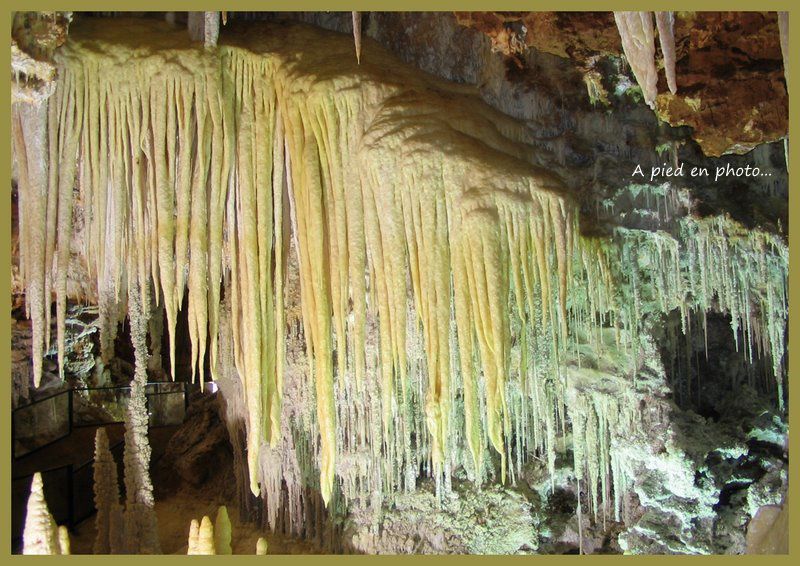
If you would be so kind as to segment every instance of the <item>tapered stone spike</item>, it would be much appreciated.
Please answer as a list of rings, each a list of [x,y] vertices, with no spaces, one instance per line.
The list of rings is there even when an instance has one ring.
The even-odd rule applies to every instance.
[[[33,477],[27,506],[23,536],[23,554],[46,555],[60,554],[60,547],[58,529],[50,513],[44,496],[43,481],[40,473],[36,472]]]
[[[215,549],[217,554],[232,554],[231,544],[232,532],[231,525],[226,506],[219,506],[214,524]]]
[[[358,64],[360,64],[361,50],[361,12],[353,11],[352,14],[353,28],[353,32],[355,47],[356,55]]]
[[[94,494],[95,507],[97,511],[95,521],[97,535],[94,544],[94,554],[106,554],[113,553],[112,548],[118,547],[118,541],[124,534],[118,531],[119,525],[113,520],[113,515],[119,504],[120,495],[117,472],[117,464],[109,450],[108,439],[105,428],[97,428],[95,443],[95,455],[93,464]]]

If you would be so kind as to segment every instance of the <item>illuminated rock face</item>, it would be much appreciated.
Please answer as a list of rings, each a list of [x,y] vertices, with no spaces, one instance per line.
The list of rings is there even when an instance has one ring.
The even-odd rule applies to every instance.
[[[153,302],[165,308],[173,363],[177,313],[186,294],[194,373],[201,373],[205,356],[233,415],[245,419],[249,491],[265,498],[272,527],[283,504],[292,530],[303,530],[316,492],[334,514],[356,504],[377,509],[394,494],[415,491],[419,477],[431,477],[437,498],[451,492],[455,473],[475,482],[515,482],[531,459],[542,459],[553,479],[558,449],[571,441],[576,483],[589,493],[587,513],[619,515],[622,492],[630,487],[630,472],[616,451],[626,434],[644,431],[637,386],[654,355],[646,335],[645,316],[680,309],[688,325],[692,310],[722,309],[753,355],[769,358],[781,401],[788,255],[781,239],[755,230],[745,234],[730,218],[685,219],[670,232],[620,229],[607,238],[585,236],[580,230],[577,201],[557,175],[534,165],[537,153],[523,125],[485,105],[472,88],[438,81],[401,64],[366,40],[359,65],[346,38],[295,25],[242,27],[234,41],[207,52],[192,46],[183,32],[155,21],[76,22],[69,43],[57,57],[61,79],[46,107],[15,106],[15,150],[20,169],[20,253],[34,328],[34,361],[44,351],[48,288],[54,278],[60,322],[66,305],[70,231],[55,225],[72,221],[72,187],[76,176],[85,215],[83,258],[101,310],[101,344],[112,344],[119,313],[129,313],[137,365],[125,459],[132,532],[153,552],[152,523],[136,514],[152,507],[152,490],[145,472],[149,457],[143,408],[147,320]],[[606,356],[614,371],[582,365],[589,359]]]

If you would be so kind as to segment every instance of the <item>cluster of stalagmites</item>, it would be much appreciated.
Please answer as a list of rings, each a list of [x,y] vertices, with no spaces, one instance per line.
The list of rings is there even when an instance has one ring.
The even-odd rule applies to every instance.
[[[181,31],[160,23],[105,21],[74,26],[72,40],[58,56],[59,84],[46,105],[14,105],[14,149],[19,168],[20,258],[34,330],[34,375],[38,384],[49,325],[51,292],[57,296],[58,352],[62,353],[67,266],[75,180],[86,226],[83,258],[96,285],[106,357],[119,319],[129,314],[137,367],[131,402],[136,407],[145,375],[147,319],[155,305],[165,310],[173,364],[176,319],[186,295],[194,374],[208,355],[212,376],[236,390],[247,425],[247,460],[251,490],[278,510],[284,481],[293,500],[309,487],[319,490],[324,501],[371,501],[414,486],[420,472],[435,478],[438,490],[446,490],[456,468],[478,483],[490,478],[515,481],[528,458],[544,458],[553,472],[557,439],[571,427],[588,432],[573,435],[576,474],[588,482],[595,508],[614,508],[621,489],[608,439],[637,424],[635,409],[610,399],[590,405],[570,402],[571,381],[562,364],[586,338],[597,349],[617,348],[633,360],[624,377],[635,379],[639,329],[645,308],[666,311],[686,303],[728,311],[757,355],[771,356],[777,381],[782,380],[787,260],[784,245],[758,233],[726,243],[736,224],[726,220],[696,223],[684,240],[649,232],[647,252],[632,252],[624,233],[612,239],[585,238],[578,230],[576,204],[559,178],[533,166],[524,126],[486,106],[471,88],[440,82],[402,66],[376,47],[361,65],[351,59],[351,46],[339,37],[299,26],[243,33],[236,43],[208,51],[190,46]],[[144,422],[134,421],[126,435],[126,465],[149,459]],[[131,508],[152,509],[152,488],[140,475],[125,482]],[[286,359],[294,344],[306,350],[301,366]],[[299,294],[287,284],[290,263],[296,266]],[[664,281],[642,280],[642,270]],[[136,36],[136,47],[117,40]]]
[[[187,552],[188,555],[218,555],[232,554],[231,542],[232,530],[226,507],[221,505],[217,512],[216,518],[213,524],[209,516],[204,516],[200,521],[193,519],[190,524]],[[266,555],[268,548],[267,540],[263,537],[258,537],[255,550],[255,555]]]
[[[94,466],[94,500],[97,513],[95,518],[96,536],[93,548],[94,554],[139,554],[160,552],[154,516],[148,513],[142,514],[141,509],[129,506],[124,509],[120,502],[117,465],[109,449],[108,440],[105,429],[99,428],[96,434]],[[23,539],[23,554],[70,554],[70,542],[67,527],[57,526],[47,506],[41,474],[36,472],[33,477],[27,508]],[[219,506],[214,523],[205,515],[201,521],[192,520],[190,526],[187,555],[200,555],[232,554],[231,540],[233,535],[226,506]],[[265,538],[259,537],[256,547],[256,554],[263,555],[267,553],[268,544]]]
[[[231,524],[225,506],[220,506],[214,522],[206,515],[199,522],[195,519],[191,520],[187,551],[187,555],[203,555],[232,554],[231,543]]]

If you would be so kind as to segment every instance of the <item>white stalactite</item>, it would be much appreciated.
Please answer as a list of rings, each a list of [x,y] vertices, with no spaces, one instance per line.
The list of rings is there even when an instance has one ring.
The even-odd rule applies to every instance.
[[[361,12],[353,11],[352,14],[353,32],[356,55],[358,64],[360,64],[361,52],[361,22],[362,16]]]
[[[789,36],[788,38],[789,30],[789,16],[788,12],[778,12],[778,22],[780,38],[780,43],[784,68],[784,74],[788,85],[789,67]]]
[[[659,35],[659,39],[662,52],[665,72],[669,89],[672,94],[677,93],[676,70],[676,55],[674,33],[674,12],[613,12],[622,42],[623,50],[638,83],[642,90],[645,101],[651,108],[655,108],[658,76],[655,59],[655,50],[653,20],[654,15]]]
[[[676,64],[676,51],[674,35],[674,12],[655,12],[655,19],[658,31],[660,44],[663,56],[665,72],[669,89],[672,94],[677,93],[676,74],[675,68]]]
[[[657,72],[655,64],[655,54],[653,16],[651,12],[614,12],[615,19],[622,41],[623,50],[638,83],[642,90],[645,102],[654,109],[657,92]]]

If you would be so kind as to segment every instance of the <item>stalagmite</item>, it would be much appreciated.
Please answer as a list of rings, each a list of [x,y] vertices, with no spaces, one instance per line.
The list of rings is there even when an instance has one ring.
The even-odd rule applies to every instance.
[[[201,521],[198,532],[197,545],[197,550],[196,554],[201,555],[212,555],[216,554],[214,543],[214,528],[213,524],[208,516],[204,516]]]
[[[220,11],[208,11],[204,13],[204,43],[206,47],[215,47],[217,44],[219,36],[220,20]]]
[[[190,555],[213,555],[217,554],[215,547],[215,536],[214,525],[208,516],[204,516],[200,522],[195,519],[191,520],[187,554]]]
[[[94,498],[96,513],[95,522],[97,534],[94,545],[94,554],[110,554],[114,548],[119,548],[121,533],[114,528],[119,526],[113,523],[112,516],[119,507],[120,496],[117,472],[117,465],[109,449],[108,440],[105,428],[98,428],[96,433],[95,446],[95,454],[93,466],[94,482]]]
[[[69,532],[66,526],[58,526],[58,536],[59,554],[63,555],[67,555],[71,554]]]
[[[263,537],[259,537],[256,544],[256,555],[267,555],[268,551],[268,544],[267,540]]]
[[[231,538],[232,534],[231,525],[226,506],[219,506],[213,527],[214,533],[214,546],[216,550],[216,554],[232,554],[231,543]]]
[[[109,530],[110,535],[109,540],[109,554],[124,554],[126,551],[126,542],[124,538],[125,534],[125,522],[124,509],[121,503],[112,504],[110,509]]]
[[[58,529],[49,511],[44,497],[43,484],[41,475],[38,471],[33,476],[30,495],[28,499],[23,537],[23,554],[30,554],[47,555],[60,554],[60,541]]]
[[[188,540],[187,555],[195,555],[199,554],[198,550],[199,542],[199,531],[200,525],[196,518],[191,520],[189,533]]]
[[[135,373],[132,381],[125,422],[124,476],[126,497],[124,520],[125,537],[128,553],[155,554],[160,552],[152,484],[149,471],[151,451],[147,434],[149,419],[145,390],[147,379],[147,352],[146,339],[148,302],[142,304],[139,283],[134,275],[129,282],[128,306],[131,325],[131,339],[134,347],[135,363]]]

